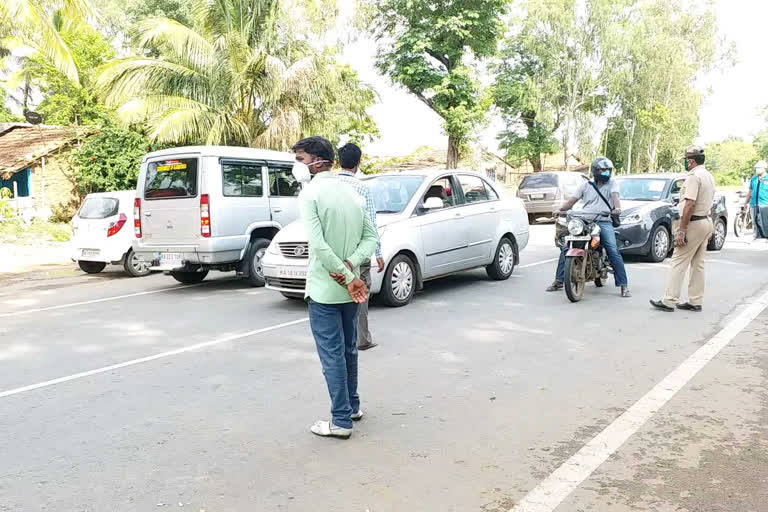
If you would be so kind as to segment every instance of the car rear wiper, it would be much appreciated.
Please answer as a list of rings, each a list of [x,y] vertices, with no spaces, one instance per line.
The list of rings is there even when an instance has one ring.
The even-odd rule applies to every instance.
[[[391,210],[377,210],[376,213],[379,214],[395,214],[400,213],[399,211]]]

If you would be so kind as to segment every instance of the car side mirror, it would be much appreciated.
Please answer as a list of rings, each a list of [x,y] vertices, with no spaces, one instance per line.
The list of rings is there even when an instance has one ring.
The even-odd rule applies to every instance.
[[[443,209],[444,205],[443,201],[437,197],[431,197],[427,198],[423,205],[424,210],[430,210]]]
[[[671,198],[672,202],[674,205],[678,205],[680,202],[680,194],[678,193],[674,193],[676,194],[672,194]]]

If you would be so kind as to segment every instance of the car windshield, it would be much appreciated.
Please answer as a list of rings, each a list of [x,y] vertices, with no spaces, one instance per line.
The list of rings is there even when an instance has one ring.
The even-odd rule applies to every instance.
[[[118,214],[119,203],[118,199],[107,197],[87,197],[80,209],[78,213],[78,217],[84,219],[104,219]]]
[[[621,200],[650,201],[661,200],[668,180],[663,179],[641,178],[626,178],[624,179],[618,179],[620,195]]]
[[[546,173],[541,173],[528,176],[523,180],[519,187],[520,189],[545,188],[553,188],[558,187],[558,179],[556,174]]]
[[[382,214],[402,212],[408,204],[424,180],[424,176],[405,176],[383,175],[374,177],[364,180],[371,191],[377,212]]]

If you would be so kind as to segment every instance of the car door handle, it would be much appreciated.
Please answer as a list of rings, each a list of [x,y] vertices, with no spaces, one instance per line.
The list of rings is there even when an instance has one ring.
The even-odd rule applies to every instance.
[[[456,213],[455,212],[454,217],[458,218],[462,216],[462,214],[460,213]]]
[[[273,213],[280,213],[282,212],[282,208],[273,208]]]
[[[144,216],[149,217],[151,216],[151,212],[149,211],[145,211],[144,214]]]

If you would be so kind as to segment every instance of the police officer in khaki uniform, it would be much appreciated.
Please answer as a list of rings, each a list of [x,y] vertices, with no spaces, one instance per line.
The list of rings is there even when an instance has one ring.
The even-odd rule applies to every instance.
[[[704,166],[705,154],[703,147],[693,146],[687,149],[685,155],[685,166],[688,173],[683,187],[680,193],[680,224],[675,236],[675,248],[671,263],[672,267],[665,295],[662,301],[650,300],[651,305],[660,310],[673,313],[675,309],[701,312],[705,285],[704,259],[708,242],[713,232],[714,227],[710,216],[710,212],[715,193],[715,181],[712,175]],[[678,303],[684,278],[690,266],[690,275],[687,303]]]

